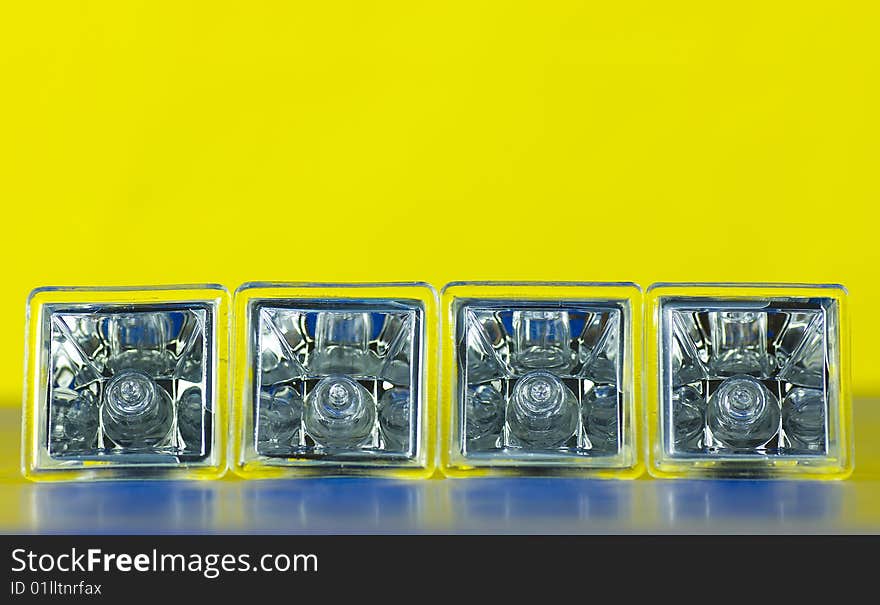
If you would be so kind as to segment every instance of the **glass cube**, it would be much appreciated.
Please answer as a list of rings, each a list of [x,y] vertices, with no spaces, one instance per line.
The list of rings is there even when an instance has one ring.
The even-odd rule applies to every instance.
[[[452,475],[476,472],[596,472],[600,474],[636,475],[634,404],[637,388],[634,374],[633,307],[639,310],[638,288],[630,284],[481,284],[455,283],[444,288],[444,303],[451,326],[447,337],[451,339],[445,379],[451,388],[445,470]]]
[[[326,474],[378,472],[427,473],[434,460],[427,448],[431,405],[426,356],[436,307],[433,290],[427,285],[275,285],[247,284],[237,292],[244,331],[237,335],[247,348],[237,370],[241,372],[243,403],[239,426],[243,427],[239,449],[238,471],[248,477],[288,472]]]
[[[848,403],[847,349],[842,343],[842,311],[845,291],[838,287],[804,286],[656,285],[648,291],[655,321],[649,334],[656,345],[657,376],[652,472],[657,474],[734,475],[755,476],[824,474],[844,476],[852,467]]]
[[[146,477],[188,473],[195,477],[222,473],[225,418],[222,403],[225,389],[218,366],[226,341],[226,292],[221,286],[140,289],[41,289],[33,292],[29,301],[29,341],[28,386],[25,401],[25,473],[35,479]]]

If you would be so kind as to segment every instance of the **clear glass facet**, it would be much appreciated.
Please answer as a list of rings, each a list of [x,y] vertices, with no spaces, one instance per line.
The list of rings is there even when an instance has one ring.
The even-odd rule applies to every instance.
[[[585,326],[578,340],[577,351],[581,366],[578,376],[586,378],[601,383],[618,384],[620,377],[620,366],[618,362],[620,349],[620,313],[594,313]]]
[[[261,302],[254,307],[254,353],[255,371],[254,442],[258,455],[275,458],[338,459],[365,459],[387,457],[414,457],[418,419],[419,357],[417,352],[421,315],[419,303],[378,300],[286,303]]]
[[[261,388],[259,397],[256,441],[258,450],[269,452],[277,451],[284,452],[297,445],[304,405],[301,394],[294,388],[288,385],[280,385]]]
[[[492,310],[474,310],[466,309],[464,317],[467,325],[466,350],[468,374],[467,378],[468,384],[477,384],[502,378],[512,372],[506,362],[510,354],[509,336],[501,321],[500,317]]]
[[[462,453],[466,456],[496,456],[534,460],[539,453],[545,461],[564,456],[613,456],[619,454],[622,443],[622,349],[623,311],[615,303],[502,301],[465,301],[456,308],[459,376],[460,383],[459,420]]]
[[[661,373],[665,415],[664,423],[667,447],[673,454],[718,456],[783,456],[826,453],[827,409],[829,404],[827,359],[829,342],[825,314],[829,299],[771,300],[754,301],[664,302],[662,309]]]
[[[779,377],[791,383],[807,387],[822,388],[825,381],[825,323],[822,315],[815,312],[801,334],[800,326],[795,327],[790,325],[786,331],[790,329],[797,332],[800,337],[799,342],[792,347],[790,355],[780,347],[780,352],[777,358],[780,363]]]
[[[198,307],[130,305],[123,308],[84,306],[48,307],[50,375],[48,397],[48,450],[50,456],[63,459],[109,459],[117,456],[140,460],[196,460],[208,455],[210,447],[211,406],[206,397],[210,383],[210,369],[206,361],[205,329],[210,310]]]
[[[177,408],[178,428],[183,447],[188,453],[197,453],[207,438],[205,431],[206,427],[204,416],[205,402],[202,390],[199,386],[193,386],[186,389],[179,398]]]
[[[696,320],[691,314],[683,313],[675,313],[672,317],[672,326],[671,353],[672,373],[675,385],[680,385],[709,378],[709,372],[707,367],[708,359],[708,347]]]
[[[474,449],[489,449],[497,447],[505,422],[505,398],[496,386],[488,383],[467,388],[464,414],[466,423],[465,434],[468,441],[468,446]]]
[[[672,419],[674,443],[677,448],[700,447],[704,434],[706,407],[706,402],[701,392],[692,386],[684,385],[673,390],[672,397],[673,415]]]
[[[591,445],[595,451],[615,453],[619,446],[620,431],[619,406],[620,395],[615,384],[607,384],[605,385],[594,385],[587,391],[582,408],[583,418],[583,425]]]
[[[826,439],[826,411],[823,390],[800,387],[794,387],[788,394],[782,404],[782,425],[791,447],[806,450],[824,450]]]
[[[99,422],[99,407],[95,396],[91,390],[76,391],[57,386],[52,395],[52,400],[50,404],[50,418],[49,437],[53,451],[57,454],[88,452],[95,448],[98,440]]]
[[[384,392],[379,401],[378,413],[380,430],[385,441],[392,450],[408,451],[411,437],[410,430],[411,393],[409,388],[402,386],[396,386]]]

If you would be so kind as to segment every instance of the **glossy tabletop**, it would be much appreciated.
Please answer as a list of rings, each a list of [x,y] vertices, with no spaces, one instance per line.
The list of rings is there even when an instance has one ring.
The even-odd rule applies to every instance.
[[[647,478],[631,481],[538,478],[401,481],[351,478],[245,481],[232,478],[214,482],[159,482],[27,483],[18,471],[19,427],[17,410],[0,410],[0,531],[22,533],[591,533],[724,533],[763,532],[880,533],[880,400],[856,400],[856,473],[847,481],[654,480]]]

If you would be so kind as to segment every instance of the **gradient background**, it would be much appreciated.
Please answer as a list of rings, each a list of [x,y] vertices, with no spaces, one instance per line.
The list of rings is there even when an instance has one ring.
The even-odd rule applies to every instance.
[[[864,402],[880,395],[880,342],[877,220],[880,65],[880,7],[874,2],[577,2],[444,1],[212,2],[7,2],[0,6],[0,193],[4,217],[0,250],[5,261],[0,300],[0,406],[20,407],[25,297],[34,286],[220,282],[231,289],[248,280],[425,280],[437,285],[462,279],[689,281],[840,282],[851,291],[859,475],[866,472],[863,427],[878,416]],[[16,466],[17,447],[4,447],[3,464]]]

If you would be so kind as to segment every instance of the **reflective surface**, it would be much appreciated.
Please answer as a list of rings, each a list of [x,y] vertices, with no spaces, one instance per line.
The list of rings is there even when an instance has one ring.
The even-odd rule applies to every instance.
[[[160,461],[162,457],[180,460],[196,460],[209,454],[212,411],[208,390],[211,383],[208,344],[205,335],[211,312],[207,306],[152,306],[140,304],[123,307],[68,306],[47,308],[49,373],[46,447],[50,456],[57,460]]]
[[[880,400],[856,400],[858,461],[853,479],[845,481],[642,480],[628,481],[553,478],[473,479],[404,482],[376,479],[306,479],[278,481],[146,482],[36,484],[26,482],[18,472],[18,413],[11,409],[0,411],[0,530],[10,532],[129,533],[246,532],[285,533],[542,533],[699,532],[722,533],[785,532],[880,533]]]
[[[836,306],[832,299],[703,300],[697,301],[671,297],[662,301],[661,358],[661,395],[664,399],[663,432],[664,448],[671,456],[769,456],[806,457],[829,454],[829,448],[837,445],[837,430],[830,421],[837,412],[839,382],[829,373],[837,354]]]
[[[622,446],[621,434],[623,355],[623,309],[614,302],[551,302],[468,300],[456,305],[456,332],[459,385],[459,432],[457,439],[463,456],[478,464],[489,463],[493,458],[511,460],[523,465],[546,462],[565,456],[597,457],[618,454]]]
[[[417,431],[419,390],[421,372],[419,352],[423,309],[417,302],[378,300],[374,301],[292,301],[287,307],[283,301],[258,301],[252,309],[254,382],[254,441],[256,454],[282,465],[287,458],[309,458],[326,460],[414,458]]]

